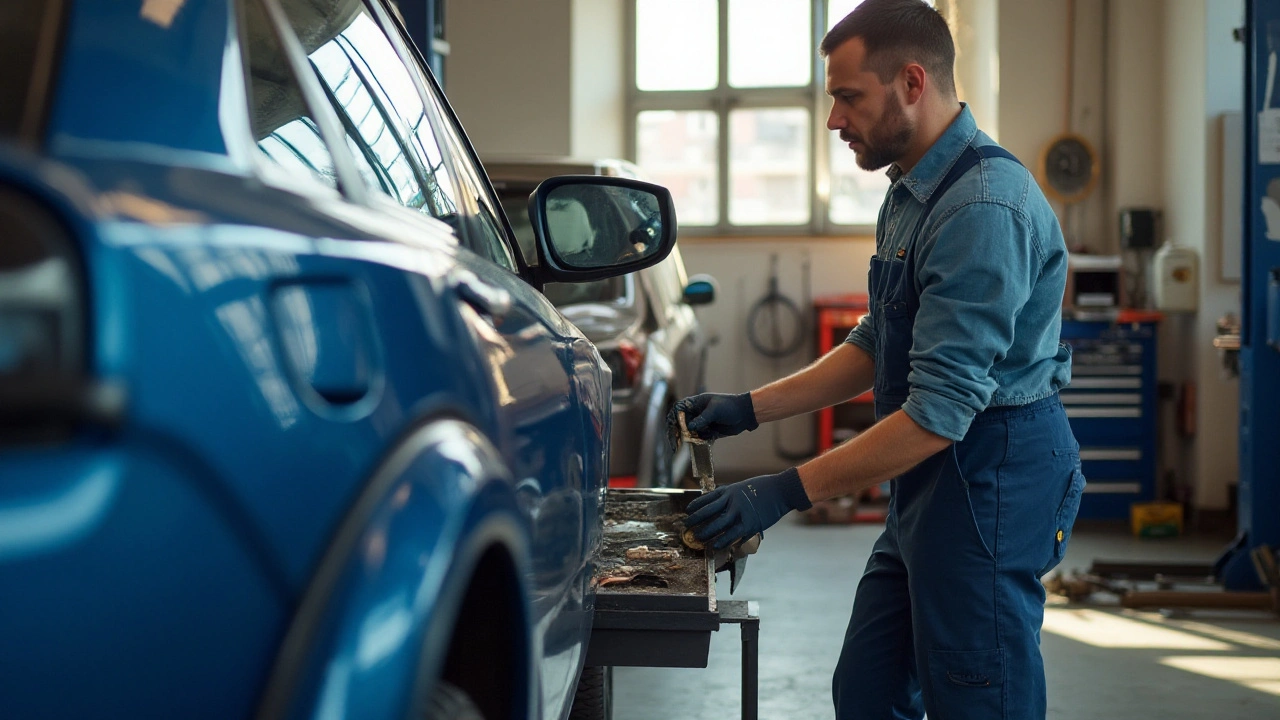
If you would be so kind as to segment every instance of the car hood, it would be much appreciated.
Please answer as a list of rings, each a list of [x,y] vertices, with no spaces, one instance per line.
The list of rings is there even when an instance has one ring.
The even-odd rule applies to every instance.
[[[639,318],[635,308],[611,304],[595,303],[572,304],[560,308],[561,313],[571,322],[580,329],[589,340],[597,344],[616,338],[637,322]]]

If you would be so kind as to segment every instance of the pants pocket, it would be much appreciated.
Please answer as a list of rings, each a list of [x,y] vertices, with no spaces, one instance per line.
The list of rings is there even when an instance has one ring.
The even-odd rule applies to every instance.
[[[1038,576],[1042,577],[1060,564],[1064,557],[1071,535],[1073,525],[1079,510],[1082,495],[1086,482],[1084,475],[1077,466],[1072,473],[1067,489],[1056,513],[1054,526],[1053,549],[1049,562],[1039,571]]]
[[[933,697],[926,700],[928,718],[932,720],[1000,719],[1005,717],[1004,704],[1004,651],[1000,649],[979,651],[929,651],[929,671]]]

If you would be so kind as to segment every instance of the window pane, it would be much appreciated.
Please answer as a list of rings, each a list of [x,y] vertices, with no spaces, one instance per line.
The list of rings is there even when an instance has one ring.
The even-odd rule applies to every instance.
[[[332,157],[319,132],[318,127],[305,104],[302,93],[273,28],[269,24],[259,3],[247,3],[245,11],[247,50],[250,80],[250,120],[255,139],[262,154],[291,175],[306,182],[318,181],[330,187],[337,187],[337,182]]]
[[[831,29],[834,25],[855,9],[863,0],[827,0],[827,6],[828,10],[827,19],[827,30]],[[930,6],[936,6],[935,0],[925,0]]]
[[[830,151],[830,187],[829,218],[832,223],[848,225],[874,225],[890,183],[885,170],[866,171],[856,165],[855,154],[845,143],[840,142],[836,134],[831,134],[828,139]]]
[[[636,84],[638,89],[650,91],[677,90],[703,90],[715,88],[718,83],[718,10],[716,0],[636,0]]]
[[[717,159],[718,125],[716,114],[710,111],[646,111],[637,114],[637,162],[651,181],[665,186],[672,192],[679,224],[683,226],[706,226],[718,223]]]
[[[0,65],[0,135],[12,136],[17,134],[22,122],[27,101],[30,97],[31,84],[36,80],[34,71],[40,53],[51,49],[42,47],[41,33],[47,16],[60,10],[56,6],[43,0],[8,0],[0,5],[0,46],[3,50],[3,61]]]
[[[810,112],[804,108],[737,109],[730,113],[730,179],[729,220],[736,225],[778,225],[807,223],[810,218],[809,170],[810,164]]]
[[[814,56],[810,35],[810,0],[729,0],[729,82],[734,88],[804,86],[809,84]]]
[[[393,120],[389,117],[386,106],[375,99],[368,80],[362,78],[339,42],[328,42],[312,53],[311,60],[330,89],[330,96],[347,131],[350,144],[356,148],[358,167],[360,158],[365,159],[370,170],[361,173],[369,187],[385,193],[400,204],[407,205],[424,194],[405,145],[392,129]]]
[[[459,227],[459,207],[454,183],[439,147],[433,144],[425,107],[409,73],[385,35],[359,0],[334,0],[329,13],[307,12],[299,3],[284,3],[289,19],[342,118],[350,140],[377,176],[375,186],[401,203]],[[416,132],[426,125],[424,133]]]
[[[827,0],[827,29],[829,30],[859,5],[863,0]]]

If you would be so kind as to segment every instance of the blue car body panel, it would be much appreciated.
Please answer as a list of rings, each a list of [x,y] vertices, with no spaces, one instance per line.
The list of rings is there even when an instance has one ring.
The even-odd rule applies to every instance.
[[[89,373],[125,390],[128,410],[118,431],[84,430],[66,445],[0,448],[0,704],[6,716],[248,717],[402,717],[439,672],[462,594],[486,551],[510,558],[520,631],[510,642],[522,675],[510,684],[519,717],[561,717],[567,712],[591,624],[591,555],[600,542],[609,432],[610,378],[594,347],[524,280],[461,247],[447,224],[405,211],[394,213],[340,196],[289,191],[258,178],[251,156],[236,2],[188,0],[170,17],[151,18],[134,3],[80,0],[69,5],[42,155],[0,147],[0,180],[56,212],[78,243],[90,320]],[[478,291],[510,302],[496,315],[465,299]]]

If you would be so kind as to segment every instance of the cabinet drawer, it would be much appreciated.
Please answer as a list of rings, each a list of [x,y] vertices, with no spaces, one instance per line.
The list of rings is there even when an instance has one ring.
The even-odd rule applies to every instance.
[[[1145,447],[1154,439],[1147,424],[1142,421],[1141,417],[1134,417],[1098,415],[1083,417],[1072,415],[1068,408],[1069,422],[1075,436],[1082,448],[1132,446]],[[1093,410],[1101,409],[1110,411],[1110,408],[1085,408]]]
[[[1101,481],[1133,481],[1144,476],[1146,468],[1141,461],[1089,461],[1082,461],[1081,468],[1088,482]]]

